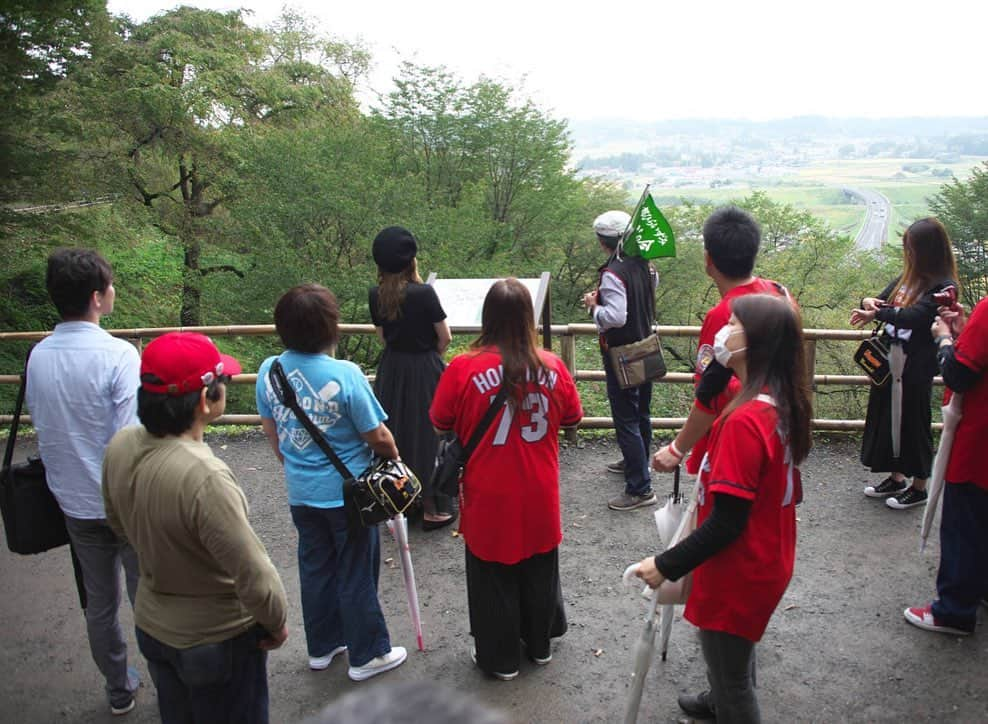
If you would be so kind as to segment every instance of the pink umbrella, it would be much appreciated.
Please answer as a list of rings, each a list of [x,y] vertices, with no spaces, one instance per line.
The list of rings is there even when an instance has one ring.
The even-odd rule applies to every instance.
[[[409,548],[407,522],[403,514],[399,513],[392,519],[387,521],[387,525],[392,534],[399,549],[400,559],[406,591],[410,616],[416,633],[417,646],[419,651],[424,651],[423,637],[420,610],[414,571]]]

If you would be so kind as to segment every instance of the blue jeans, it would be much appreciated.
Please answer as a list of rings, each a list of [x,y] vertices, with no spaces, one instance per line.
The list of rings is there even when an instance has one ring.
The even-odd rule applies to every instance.
[[[963,630],[975,630],[978,603],[988,595],[988,491],[971,483],[947,483],[944,488],[942,518],[940,531],[941,551],[937,582],[938,599],[932,603],[932,611],[938,622]]]
[[[602,357],[605,374],[607,394],[614,422],[617,441],[624,460],[625,492],[630,495],[643,495],[651,492],[650,465],[650,452],[652,432],[650,417],[650,406],[652,390],[652,382],[623,390],[619,385],[608,352],[603,352]]]
[[[163,724],[267,724],[269,705],[266,664],[267,654],[256,645],[267,634],[260,626],[255,627],[226,641],[180,649],[169,646],[137,628],[136,635],[139,648],[147,660],[149,670],[157,691],[159,711]]]
[[[302,609],[308,652],[311,657],[325,656],[341,645],[347,646],[350,666],[362,666],[374,658],[388,653],[391,649],[390,638],[378,598],[377,590],[380,562],[379,535],[377,527],[348,528],[347,516],[343,508],[318,508],[306,506],[291,506],[291,514],[299,535],[298,554]]]

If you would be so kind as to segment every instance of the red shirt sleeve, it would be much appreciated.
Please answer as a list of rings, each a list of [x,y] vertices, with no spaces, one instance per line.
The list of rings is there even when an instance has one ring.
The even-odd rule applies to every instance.
[[[714,359],[713,350],[714,338],[717,332],[728,323],[730,316],[729,304],[727,300],[722,300],[706,314],[700,332],[694,376],[694,382],[698,385],[703,372]],[[712,415],[717,415],[726,406],[726,402],[733,398],[737,391],[736,379],[732,378],[733,392],[730,383],[726,391],[714,398],[712,407],[705,405],[698,400],[694,401],[695,406],[702,411]]]
[[[736,410],[724,421],[714,446],[707,488],[710,492],[727,494],[751,501],[755,499],[763,467],[769,455],[766,439],[756,417],[749,410],[750,404]]]
[[[435,428],[442,430],[451,430],[458,414],[456,404],[460,397],[458,393],[461,388],[457,381],[462,367],[462,356],[454,358],[443,372],[441,376],[429,411],[430,419]]]
[[[572,376],[561,360],[557,360],[554,368],[558,376],[555,392],[561,408],[560,426],[569,427],[577,424],[583,418],[583,411],[580,399]]]
[[[988,299],[984,299],[976,305],[963,330],[956,342],[954,351],[956,360],[973,371],[981,373],[988,367]]]

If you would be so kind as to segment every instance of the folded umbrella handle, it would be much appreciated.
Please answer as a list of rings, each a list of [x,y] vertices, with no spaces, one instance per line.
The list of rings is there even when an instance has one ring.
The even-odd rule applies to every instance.
[[[632,587],[642,582],[637,575],[640,563],[633,563],[626,568],[622,576],[622,581],[627,587]],[[645,583],[640,595],[647,600],[652,600],[657,593]]]

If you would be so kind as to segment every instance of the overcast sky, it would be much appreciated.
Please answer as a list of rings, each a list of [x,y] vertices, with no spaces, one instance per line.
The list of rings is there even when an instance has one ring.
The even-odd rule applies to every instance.
[[[372,53],[374,68],[366,84],[371,91],[386,93],[399,62],[404,58],[425,65],[444,65],[468,82],[482,74],[524,84],[525,94],[556,116],[573,119],[620,118],[643,120],[722,117],[760,120],[811,114],[835,116],[988,116],[988,93],[984,93],[987,4],[982,0],[746,0],[567,1],[551,0],[403,0],[296,0],[288,5],[314,18],[322,32],[347,40],[361,39]],[[108,0],[110,12],[127,14],[138,21],[181,4],[225,10],[241,7],[253,10],[252,23],[265,25],[278,17],[283,0],[186,0]]]

